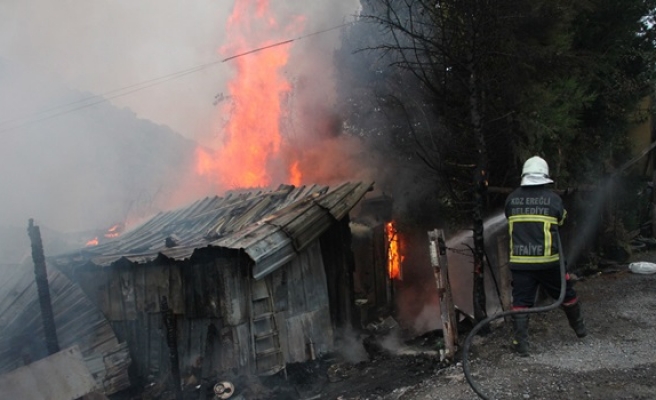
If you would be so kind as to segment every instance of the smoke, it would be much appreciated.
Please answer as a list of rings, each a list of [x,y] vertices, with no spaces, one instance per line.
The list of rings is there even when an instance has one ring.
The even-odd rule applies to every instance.
[[[223,25],[228,12],[225,2],[197,1],[188,4],[170,0],[74,2],[56,4],[45,0],[7,0],[0,3],[0,57],[35,70],[46,71],[71,88],[96,94],[104,93],[217,60],[216,50],[225,39]],[[217,86],[225,79],[226,66],[220,64],[199,72],[117,99],[114,104],[132,109],[140,117],[165,124],[190,138],[203,131],[213,112],[212,100]]]
[[[343,328],[335,332],[335,351],[339,354],[341,358],[353,364],[364,361],[368,361],[369,357],[363,345],[362,340],[358,332],[355,331],[351,328]]]
[[[226,36],[226,23],[233,3],[204,0],[186,4],[170,0],[114,1],[56,4],[43,0],[8,0],[0,3],[0,138],[3,142],[0,153],[2,199],[0,203],[0,221],[5,225],[22,227],[33,216],[39,224],[63,231],[76,231],[109,226],[136,214],[142,217],[161,208],[171,208],[212,193],[207,182],[192,176],[194,143],[177,138],[176,133],[199,142],[218,131],[222,117],[214,100],[225,88],[233,73],[230,62],[220,63],[146,89],[111,99],[111,103],[105,103],[68,112],[90,97],[101,101],[115,90],[223,59],[218,50],[232,39]],[[334,112],[335,90],[332,56],[340,41],[339,29],[293,41],[291,58],[284,72],[295,85],[290,118],[293,128],[286,131],[288,145],[284,150],[287,155],[297,157],[310,173],[306,179],[328,183],[346,179],[358,179],[368,168],[353,160],[363,159],[358,142],[342,135],[339,119]],[[279,18],[290,20],[302,15],[305,25],[298,37],[328,29],[350,20],[360,7],[357,0],[313,3],[281,0],[269,4]],[[50,119],[53,111],[41,115],[40,111],[67,104],[72,105],[55,111],[64,114]]]

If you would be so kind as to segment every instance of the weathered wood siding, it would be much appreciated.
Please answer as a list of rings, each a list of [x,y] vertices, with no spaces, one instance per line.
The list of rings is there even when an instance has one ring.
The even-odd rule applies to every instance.
[[[320,242],[327,284],[330,308],[331,319],[335,328],[341,328],[349,326],[360,327],[359,315],[355,308],[354,281],[355,261],[352,249],[352,238],[348,214],[347,216],[327,230],[321,238]]]
[[[365,325],[377,317],[375,310],[389,306],[391,301],[390,294],[390,281],[387,269],[387,252],[384,225],[380,224],[373,227],[368,227],[364,225],[358,225],[358,234],[353,236],[353,246],[355,265],[354,280],[357,284],[355,288],[356,294],[360,299],[366,299],[367,303],[361,307],[361,322]]]
[[[120,339],[127,341],[134,360],[133,373],[138,380],[147,380],[167,374],[170,369],[166,333],[163,325],[160,304],[161,296],[167,296],[169,307],[177,317],[178,352],[183,374],[203,363],[208,371],[221,371],[248,366],[249,349],[248,330],[248,305],[246,285],[245,258],[239,257],[237,252],[208,252],[198,254],[194,261],[174,262],[163,257],[159,258],[152,263],[137,264],[121,261],[110,267],[102,268],[94,267],[81,269],[76,274],[89,296],[97,301],[100,307],[110,320]]]
[[[177,331],[180,368],[183,377],[192,374],[204,377],[240,372],[253,372],[254,356],[251,327],[251,300],[251,262],[243,253],[207,248],[195,253],[191,260],[173,262],[163,256],[151,263],[135,264],[122,260],[109,267],[84,268],[76,273],[90,297],[95,299],[112,324],[119,338],[127,342],[134,361],[133,373],[140,383],[163,378],[170,370],[165,330],[163,326],[159,299],[165,295],[177,319]],[[347,255],[331,254],[335,251],[345,251],[346,242],[344,230],[347,224],[331,230],[332,234],[321,240],[329,250],[323,251],[319,240],[311,244],[294,259],[264,278],[271,293],[274,313],[284,359],[288,363],[308,361],[311,356],[309,349],[312,345],[316,355],[334,350],[333,322],[331,318],[331,299],[343,309],[338,313],[347,315],[348,289],[341,280],[350,270]],[[337,273],[331,272],[331,284],[329,288],[324,260],[325,256],[330,256],[330,269],[337,269]]]
[[[318,241],[311,245],[295,259],[268,277],[273,288],[278,325],[283,340],[281,344],[288,363],[308,361],[310,357],[308,347],[312,342],[316,352],[327,352],[333,350],[334,340],[333,327],[331,322],[327,283],[323,260],[321,256],[321,247]]]
[[[160,313],[160,297],[166,296],[170,308],[177,314],[182,314],[185,310],[180,269],[175,263],[162,260],[162,262],[137,265],[127,262],[118,262],[115,266],[102,268],[93,265],[76,271],[75,278],[88,296],[102,311],[110,321],[135,321],[140,313]]]

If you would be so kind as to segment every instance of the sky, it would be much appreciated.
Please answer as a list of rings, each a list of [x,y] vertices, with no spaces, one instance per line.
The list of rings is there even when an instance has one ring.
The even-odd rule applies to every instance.
[[[13,64],[43,72],[75,89],[96,94],[102,94],[202,65],[219,61],[225,58],[219,51],[231,41],[226,34],[226,24],[233,7],[233,0],[196,0],[192,2],[182,2],[178,0],[100,0],[96,1],[68,0],[53,2],[46,0],[3,0],[0,4],[0,57]],[[197,72],[112,100],[115,105],[132,109],[139,116],[170,127],[184,136],[195,139],[204,136],[216,115],[215,96],[225,92],[226,82],[234,71],[229,62],[214,65]],[[359,8],[359,0],[270,0],[270,6],[281,16],[301,15],[305,17],[304,28],[298,36],[333,27],[353,19]],[[328,45],[337,46],[339,31],[321,34]]]

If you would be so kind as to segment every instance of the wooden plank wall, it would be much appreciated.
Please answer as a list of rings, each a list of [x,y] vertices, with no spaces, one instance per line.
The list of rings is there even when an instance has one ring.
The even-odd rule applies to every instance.
[[[376,310],[388,307],[392,300],[389,296],[390,281],[387,270],[387,252],[384,225],[380,224],[373,227],[358,225],[357,234],[353,234],[354,270],[354,289],[358,298],[367,299],[367,304],[363,305],[359,319],[364,326],[378,318]],[[357,316],[353,319],[358,320]]]
[[[234,370],[247,371],[253,364],[252,347],[250,335],[250,299],[248,279],[252,279],[248,259],[235,253],[207,252],[185,262],[176,262],[160,259],[155,263],[140,265],[120,263],[110,268],[81,270],[77,275],[89,295],[94,298],[111,321],[118,337],[128,343],[134,361],[133,374],[143,383],[166,376],[169,370],[168,350],[158,299],[166,295],[178,321],[178,352],[183,376],[198,375],[202,376],[228,374]],[[272,289],[276,317],[287,362],[300,362],[309,360],[308,344],[312,342],[317,353],[331,351],[334,341],[327,281],[321,246],[317,240],[292,261],[265,278]]]
[[[229,256],[215,257],[217,253],[202,253],[192,262],[175,262],[162,258],[148,264],[119,263],[109,268],[87,268],[78,271],[76,275],[91,298],[95,299],[110,320],[119,338],[127,342],[134,360],[132,371],[134,378],[142,383],[148,383],[166,376],[170,369],[166,333],[163,325],[160,304],[161,296],[167,296],[169,306],[177,317],[178,352],[183,374],[211,373],[216,374],[235,368],[248,368],[250,352],[248,302],[246,260],[232,252]]]
[[[284,322],[284,328],[286,335],[280,337],[286,342],[282,349],[286,352],[285,358],[288,363],[308,361],[310,357],[308,347],[311,341],[317,352],[327,352],[332,350],[334,345],[334,338],[329,306],[327,281],[319,242],[317,240],[291,262],[284,266],[287,284],[287,307],[283,310],[275,309],[278,314],[277,321]],[[273,285],[279,280],[268,277]]]
[[[110,267],[91,267],[78,270],[75,274],[75,278],[89,298],[97,304],[107,318],[111,321],[135,321],[139,313],[160,313],[160,300],[162,296],[167,296],[169,307],[177,314],[183,314],[185,310],[185,302],[183,297],[182,282],[179,266],[174,263],[133,265],[126,262]]]
[[[335,328],[352,327],[360,327],[359,313],[355,310],[355,296],[354,281],[355,261],[352,249],[352,238],[348,216],[336,224],[332,225],[330,229],[323,234],[320,240],[321,251],[325,269],[330,307],[331,319]]]

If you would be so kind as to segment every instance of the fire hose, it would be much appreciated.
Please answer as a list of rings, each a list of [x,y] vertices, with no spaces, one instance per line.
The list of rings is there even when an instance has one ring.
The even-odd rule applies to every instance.
[[[492,400],[483,391],[479,384],[474,381],[471,374],[470,366],[468,356],[472,340],[475,335],[479,331],[485,326],[494,320],[507,316],[521,314],[526,314],[547,312],[560,306],[564,300],[566,288],[566,266],[562,251],[560,236],[556,235],[557,243],[560,255],[560,264],[561,286],[560,294],[557,300],[553,303],[546,306],[530,308],[531,309],[513,310],[505,311],[491,316],[479,322],[470,332],[464,342],[462,361],[464,375],[469,385],[481,399]]]

